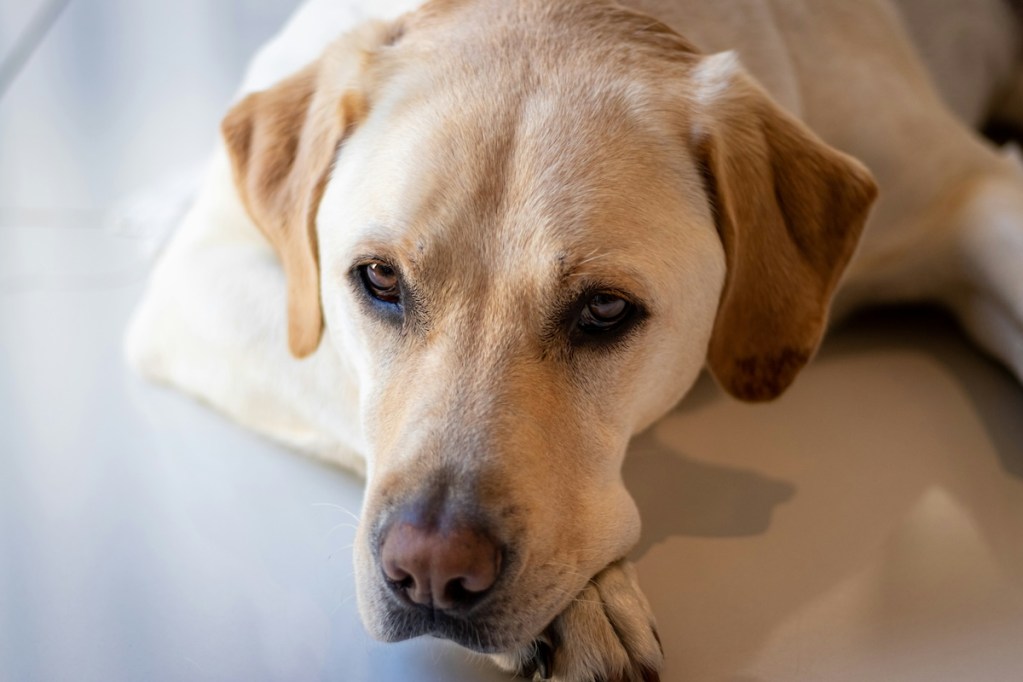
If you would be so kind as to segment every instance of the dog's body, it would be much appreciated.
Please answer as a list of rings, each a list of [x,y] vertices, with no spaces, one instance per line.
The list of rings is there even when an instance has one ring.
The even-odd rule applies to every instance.
[[[618,475],[628,438],[668,410],[690,387],[706,361],[724,388],[742,399],[767,399],[781,392],[816,349],[839,278],[836,313],[879,302],[934,300],[948,304],[977,342],[1023,379],[1023,182],[1014,166],[970,131],[995,109],[1012,118],[1020,32],[1009,4],[996,0],[942,2],[948,24],[926,24],[928,1],[630,0],[628,11],[597,0],[449,0],[418,11],[413,0],[350,4],[312,0],[255,60],[242,92],[256,92],[233,109],[201,195],[160,262],[128,338],[131,360],[146,374],[186,389],[271,437],[367,475],[368,491],[356,553],[361,611],[372,633],[392,640],[432,631],[491,654],[512,670],[551,669],[561,679],[641,675],[660,666],[648,608],[623,557],[638,535],[638,517]],[[940,36],[949,24],[984,36],[983,49],[954,50]],[[389,22],[359,29],[314,61],[333,38],[376,16]],[[532,642],[542,633],[560,645],[553,665]],[[936,89],[905,30],[905,18],[937,80]],[[870,175],[846,153],[864,163],[881,189],[880,197],[859,239],[875,190]],[[437,556],[459,556],[449,538],[471,548],[454,568]],[[744,76],[743,65],[770,95]]]

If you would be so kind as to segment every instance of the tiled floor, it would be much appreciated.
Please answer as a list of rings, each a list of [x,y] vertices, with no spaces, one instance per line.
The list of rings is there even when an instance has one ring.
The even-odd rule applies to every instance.
[[[248,680],[443,681],[505,679],[443,642],[425,640],[386,646],[371,642],[361,629],[352,597],[350,515],[360,507],[359,481],[261,441],[177,393],[147,385],[124,369],[119,346],[127,316],[138,297],[156,238],[108,218],[117,199],[201,162],[249,52],[291,11],[288,3],[265,0],[73,0],[0,103],[0,680]],[[761,408],[735,404],[704,379],[681,407],[636,441],[625,474],[646,519],[637,557],[640,576],[657,614],[668,658],[665,682],[955,681],[1020,682],[1023,672],[1023,390],[1008,374],[972,351],[943,316],[900,310],[860,319],[832,335],[820,357],[783,400]],[[0,0],[0,55],[42,1]]]

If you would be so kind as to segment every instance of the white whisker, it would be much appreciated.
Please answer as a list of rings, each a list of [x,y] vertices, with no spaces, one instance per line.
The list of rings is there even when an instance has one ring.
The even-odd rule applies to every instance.
[[[311,507],[312,506],[317,507],[328,507],[332,508],[337,509],[347,514],[353,518],[357,523],[361,522],[360,517],[343,506],[332,503],[323,502],[321,503],[312,503]]]
[[[335,615],[337,611],[356,595],[352,593],[345,597],[334,607],[330,613],[330,617],[331,616]]]
[[[328,539],[334,532],[341,528],[349,528],[357,532],[359,528],[353,524],[343,523],[342,524],[338,524],[331,528],[326,534],[324,540]]]

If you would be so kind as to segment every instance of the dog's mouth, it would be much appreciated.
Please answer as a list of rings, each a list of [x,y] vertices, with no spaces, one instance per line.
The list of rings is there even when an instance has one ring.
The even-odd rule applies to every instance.
[[[519,675],[531,680],[537,673],[542,680],[550,679],[558,649],[558,641],[550,626],[538,635],[527,638],[523,641],[506,637],[487,620],[465,619],[423,607],[419,612],[401,611],[389,615],[394,642],[423,635],[428,635],[449,640],[465,648],[480,654],[496,654],[514,651],[520,652],[515,660]]]
[[[385,616],[388,632],[388,640],[399,641],[425,635],[446,639],[466,648],[479,653],[494,653],[506,650],[517,644],[508,640],[493,618],[472,618],[455,615],[427,607],[389,607]]]

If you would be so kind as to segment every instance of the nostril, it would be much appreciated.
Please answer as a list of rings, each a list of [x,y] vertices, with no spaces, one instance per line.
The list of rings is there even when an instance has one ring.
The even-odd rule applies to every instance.
[[[496,581],[501,567],[501,555],[498,549],[489,543],[481,543],[474,555],[462,564],[463,574],[454,578],[450,581],[457,584],[457,589],[461,589],[470,594],[482,594],[491,588]]]
[[[458,578],[449,581],[445,586],[443,594],[442,608],[449,608],[456,606],[469,607],[479,600],[489,590],[489,586],[485,587],[481,590],[473,590],[466,586],[466,579],[462,578]]]
[[[390,582],[396,584],[400,584],[413,581],[412,575],[396,564],[394,560],[389,556],[385,555],[382,567],[386,578]]]
[[[416,586],[415,579],[410,575],[408,575],[403,578],[395,579],[388,577],[388,581],[396,588],[402,590],[415,590]]]
[[[396,563],[392,557],[385,554],[382,566],[385,580],[394,589],[416,603],[428,603],[429,593],[426,594],[426,601],[423,601],[423,595],[413,574],[407,571]]]

